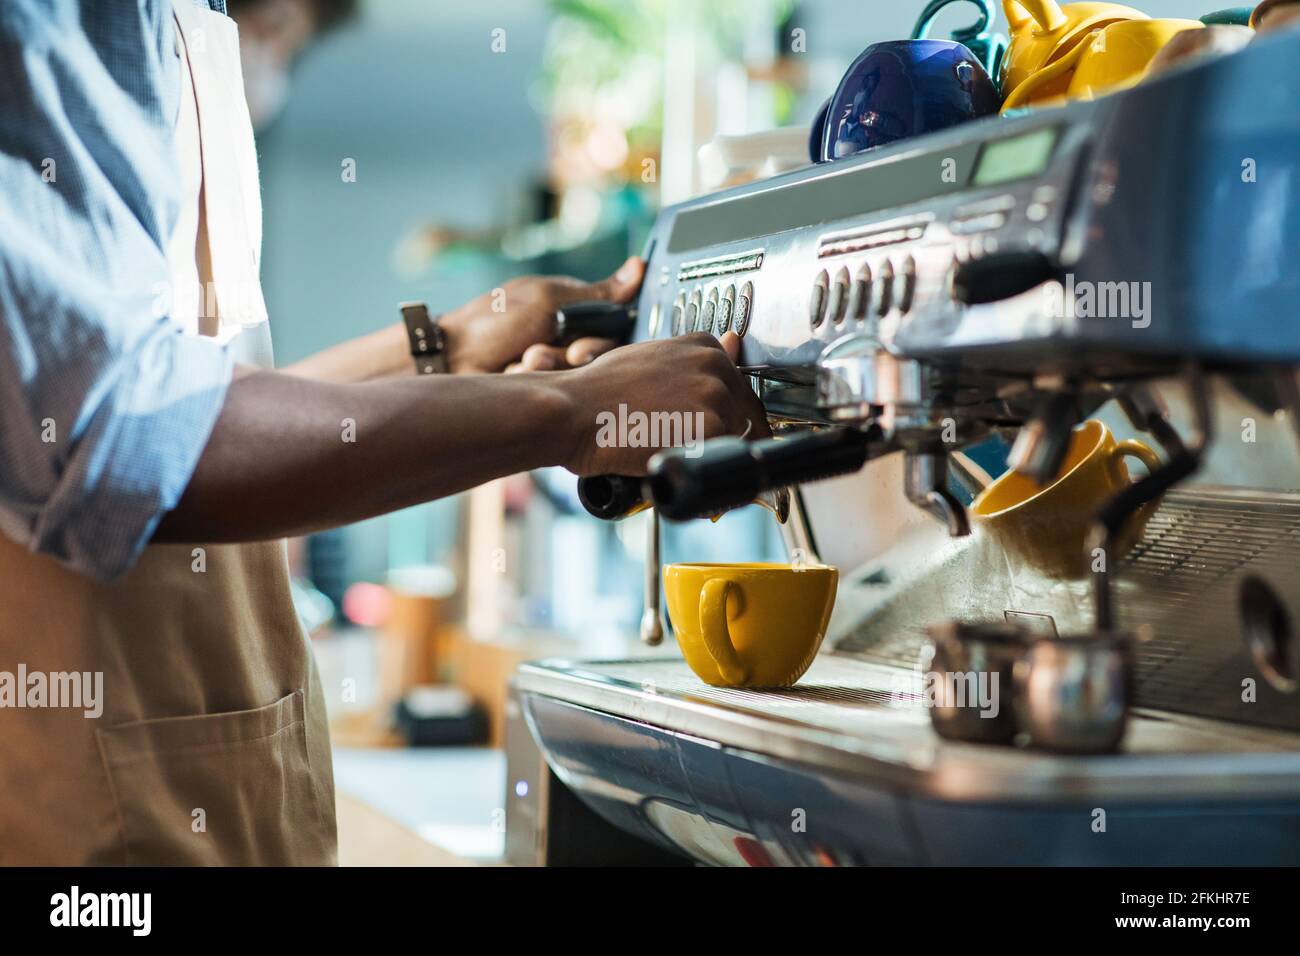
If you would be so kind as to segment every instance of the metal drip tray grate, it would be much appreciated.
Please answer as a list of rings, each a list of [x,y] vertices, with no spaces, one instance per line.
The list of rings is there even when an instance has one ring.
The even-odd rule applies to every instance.
[[[1117,604],[1124,629],[1146,628],[1151,637],[1139,647],[1136,665],[1136,700],[1140,706],[1288,729],[1300,729],[1300,694],[1281,693],[1268,685],[1245,646],[1239,596],[1242,582],[1253,576],[1266,582],[1289,611],[1289,620],[1300,628],[1300,495],[1196,487],[1171,491],[1148,523],[1143,538],[1126,559],[1117,577]],[[925,642],[925,628],[944,619],[904,592],[895,598],[887,613],[870,616],[839,642],[836,650],[873,662],[913,667]],[[969,597],[967,604],[987,609],[989,617],[1000,617],[1004,609],[1053,615],[1062,631],[1091,626],[1087,583],[1072,583],[1065,591],[1070,607],[1032,605],[991,566],[987,575],[966,580],[982,580],[982,592]],[[1243,680],[1255,681],[1256,700],[1242,701]],[[1291,660],[1300,654],[1300,631],[1292,636]],[[972,551],[972,561],[988,554]]]
[[[1293,613],[1300,595],[1300,504],[1291,499],[1236,498],[1182,493],[1157,512],[1123,570],[1122,579],[1130,586],[1121,596],[1125,624],[1150,626],[1151,639],[1141,646],[1137,670],[1139,701],[1149,705],[1300,729],[1300,695],[1278,693],[1266,685],[1245,647],[1239,595],[1242,581],[1253,576],[1267,582],[1281,600],[1291,602]],[[1242,681],[1248,677],[1262,686],[1257,702],[1242,701]]]
[[[836,731],[870,730],[884,717],[929,725],[913,674],[828,655],[819,656],[799,683],[792,688],[755,690],[712,687],[702,682],[680,659],[572,663],[570,673],[589,676],[650,695],[767,716]]]

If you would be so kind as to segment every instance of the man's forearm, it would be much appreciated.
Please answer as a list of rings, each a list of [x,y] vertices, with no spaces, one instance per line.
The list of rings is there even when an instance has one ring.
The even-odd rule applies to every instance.
[[[645,264],[633,256],[613,276],[593,284],[565,278],[528,276],[516,278],[464,305],[440,315],[438,321],[445,338],[447,368],[454,373],[501,372],[517,364],[532,370],[548,370],[584,364],[616,343],[588,338],[572,344],[572,356],[555,342],[557,309],[578,301],[629,302],[641,284]],[[356,383],[415,374],[406,327],[399,321],[380,330],[326,349],[283,370],[298,377],[338,383]]]
[[[415,365],[410,353],[406,329],[400,321],[374,332],[328,348],[283,369],[285,373],[297,377],[342,384],[350,384],[415,374]]]
[[[207,447],[181,501],[161,522],[153,539],[158,542],[238,542],[296,535],[360,520],[457,492],[517,471],[563,463],[570,453],[572,412],[553,375],[425,376],[352,384],[315,381],[275,372],[252,372],[235,379]]]
[[[239,370],[208,443],[177,507],[163,518],[153,539],[160,542],[242,542],[302,534],[364,519],[474,487],[496,477],[559,464],[578,474],[645,474],[649,456],[675,442],[700,441],[724,434],[765,433],[765,409],[735,367],[741,340],[730,331],[720,340],[705,332],[626,346],[609,352],[580,369],[511,375],[442,375],[402,377],[355,384],[325,382],[274,372]],[[608,433],[615,407],[630,420],[680,422],[677,429],[656,426],[612,440]]]

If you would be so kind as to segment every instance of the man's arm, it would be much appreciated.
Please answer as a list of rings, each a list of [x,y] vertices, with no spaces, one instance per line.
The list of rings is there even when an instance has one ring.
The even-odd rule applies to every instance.
[[[340,384],[353,384],[387,378],[415,375],[415,365],[410,355],[407,334],[401,322],[335,345],[282,368],[283,373],[296,377]]]
[[[760,404],[733,364],[740,341],[730,332],[722,344],[705,333],[616,349],[578,370],[513,375],[425,376],[348,385],[314,381],[274,372],[242,373],[232,385],[210,441],[178,506],[163,519],[153,540],[163,542],[235,542],[295,535],[352,522],[460,491],[501,476],[538,467],[561,465],[580,473],[641,473],[657,447],[604,447],[598,439],[600,413],[627,403],[632,411],[699,414],[705,438],[748,431],[752,420],[760,435],[767,429]]]
[[[615,345],[611,341],[587,338],[560,347],[552,346],[556,310],[574,302],[599,300],[626,303],[634,297],[643,277],[644,264],[634,256],[609,278],[591,284],[564,277],[527,276],[511,280],[503,286],[441,316],[440,323],[447,337],[448,369],[454,373],[517,371],[545,371],[582,366]],[[399,322],[372,333],[329,348],[285,368],[286,374],[336,383],[355,383],[415,374],[405,326]]]

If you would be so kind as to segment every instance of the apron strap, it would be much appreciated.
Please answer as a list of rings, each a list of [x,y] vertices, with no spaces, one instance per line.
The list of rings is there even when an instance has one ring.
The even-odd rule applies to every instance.
[[[210,277],[204,277],[205,291],[216,298],[217,328],[203,330],[224,340],[238,333],[241,327],[263,325],[268,316],[260,285],[261,210],[255,145],[244,99],[239,63],[238,34],[233,20],[208,10],[206,3],[174,2],[185,63],[192,80],[197,111],[203,182],[201,203],[200,266],[210,265]],[[191,46],[203,44],[198,56]]]

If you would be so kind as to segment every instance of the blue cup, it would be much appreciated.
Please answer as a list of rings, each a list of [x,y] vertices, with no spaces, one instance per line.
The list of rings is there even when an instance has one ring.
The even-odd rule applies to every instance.
[[[867,48],[850,66],[831,100],[825,116],[820,161],[828,162],[907,138],[948,128],[969,120],[997,114],[1000,103],[996,88],[981,62],[963,45],[945,39],[883,41]]]

